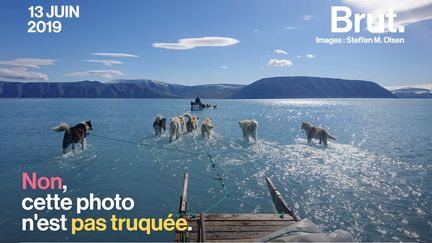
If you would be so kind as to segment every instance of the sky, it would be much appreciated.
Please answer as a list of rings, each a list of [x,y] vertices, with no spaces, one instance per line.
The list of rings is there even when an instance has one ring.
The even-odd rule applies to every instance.
[[[106,82],[118,79],[150,79],[173,83],[191,85],[215,83],[248,84],[265,77],[284,76],[314,76],[374,81],[383,86],[432,84],[432,0],[345,0],[331,1],[301,0],[297,1],[281,0],[220,0],[216,1],[194,0],[183,1],[177,0],[120,0],[52,1],[0,0],[0,80],[26,82],[63,82],[87,80]],[[377,36],[366,31],[365,24],[361,28],[361,33],[331,33],[331,6],[349,6],[354,13],[375,13],[391,7],[398,13],[397,24],[405,27],[405,33],[383,33],[378,35],[404,38],[405,44],[346,44],[332,45],[315,43],[315,37],[332,38],[354,36]],[[51,5],[80,5],[80,18],[50,19],[62,22],[61,33],[27,33],[29,21],[38,19],[32,19],[28,7],[40,5],[49,10]],[[41,21],[50,21],[47,17]]]

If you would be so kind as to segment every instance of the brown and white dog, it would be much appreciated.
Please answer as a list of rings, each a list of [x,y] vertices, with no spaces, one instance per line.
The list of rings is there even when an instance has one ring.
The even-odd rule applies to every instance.
[[[248,141],[249,143],[249,138],[251,135],[255,142],[257,141],[257,131],[258,123],[255,119],[251,119],[251,120],[246,119],[239,122],[240,127],[242,130],[244,141]]]
[[[204,119],[201,128],[201,133],[203,138],[205,138],[206,135],[209,139],[211,134],[212,129],[214,129],[211,118],[208,117]]]
[[[184,116],[180,116],[178,117],[180,124],[180,128],[182,129],[180,129],[183,133],[185,129],[185,121]]]
[[[63,152],[65,155],[68,151],[67,150],[70,145],[72,145],[72,149],[75,149],[74,144],[76,143],[80,143],[83,150],[84,148],[84,140],[89,133],[87,133],[91,130],[93,130],[91,121],[90,120],[79,123],[73,127],[71,127],[65,123],[61,123],[57,126],[52,128],[53,131],[59,132],[64,131],[63,144],[62,143]]]
[[[161,136],[166,130],[166,118],[165,118],[161,115],[157,114],[159,115],[156,115],[153,125],[153,127],[155,131],[155,135],[157,136]]]
[[[325,128],[315,127],[312,123],[306,122],[302,122],[302,124],[300,128],[305,130],[307,137],[308,143],[310,143],[311,142],[313,138],[318,139],[319,139],[319,144],[323,143],[326,146],[328,146],[327,142],[329,138],[330,139],[336,140],[336,138],[329,134],[329,133]]]
[[[192,131],[197,129],[198,128],[198,124],[199,118],[197,115],[196,117],[191,115],[190,113],[185,113],[183,116],[189,119],[188,120],[186,123],[186,128],[188,132],[192,132]]]

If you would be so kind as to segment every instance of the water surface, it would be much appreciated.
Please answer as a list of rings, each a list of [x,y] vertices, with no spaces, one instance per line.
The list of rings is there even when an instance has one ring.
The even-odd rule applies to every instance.
[[[172,240],[174,235],[160,232],[149,237],[142,233],[81,233],[71,237],[69,232],[20,232],[21,217],[30,217],[33,213],[25,212],[20,205],[24,196],[44,196],[47,192],[21,191],[21,173],[35,171],[42,175],[61,176],[69,188],[65,195],[70,197],[85,196],[92,192],[102,197],[113,197],[116,193],[134,198],[136,204],[133,212],[86,212],[82,217],[108,217],[112,214],[128,217],[166,217],[169,212],[177,213],[183,172],[190,171],[189,201],[189,212],[200,212],[206,210],[225,195],[211,168],[207,154],[212,155],[224,176],[231,198],[211,210],[215,213],[228,212],[246,213],[255,212],[273,213],[274,209],[265,185],[265,177],[270,177],[300,218],[308,218],[327,231],[342,229],[349,231],[358,241],[432,241],[432,209],[431,205],[432,155],[432,100],[376,99],[232,100],[206,100],[205,102],[218,104],[218,109],[195,112],[201,119],[210,115],[216,128],[211,140],[202,139],[199,133],[183,134],[180,140],[168,145],[168,135],[158,138],[153,135],[152,122],[158,112],[168,118],[188,111],[189,100],[107,99],[1,99],[0,104],[1,116],[0,165],[0,180],[2,192],[0,225],[4,233],[2,240],[27,241],[53,241],[74,240],[123,241]],[[62,134],[49,130],[63,120],[71,125],[91,118],[94,128],[84,151],[77,150],[65,156],[61,154]],[[327,128],[338,139],[325,148],[317,144],[307,145],[304,134],[299,128],[303,120]],[[243,143],[237,121],[254,117],[259,123],[257,143]],[[39,215],[53,218],[59,213],[43,211]],[[195,156],[174,151],[178,149],[204,154]],[[144,146],[139,143],[163,147],[169,150]],[[66,212],[69,218],[76,216],[71,212]],[[100,136],[106,136],[117,140],[105,139]]]

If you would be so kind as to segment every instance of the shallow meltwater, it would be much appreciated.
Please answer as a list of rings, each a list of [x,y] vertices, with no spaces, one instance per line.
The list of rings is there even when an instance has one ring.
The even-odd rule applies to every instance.
[[[219,210],[224,209],[246,212],[273,212],[265,184],[265,177],[271,177],[289,204],[301,218],[308,218],[326,230],[344,229],[352,233],[357,240],[364,240],[369,238],[395,240],[419,239],[420,234],[428,234],[414,227],[409,227],[409,223],[425,215],[424,209],[429,205],[423,196],[423,190],[412,181],[400,178],[421,176],[428,172],[422,165],[415,165],[368,151],[351,145],[339,144],[334,142],[327,148],[314,143],[308,144],[306,139],[296,139],[294,144],[285,145],[265,140],[247,143],[239,139],[225,140],[222,136],[215,134],[211,140],[205,140],[196,134],[188,134],[175,143],[166,145],[164,138],[156,139],[144,139],[143,144],[154,144],[168,148],[183,149],[202,154],[197,156],[192,154],[153,148],[149,150],[138,145],[142,152],[148,151],[159,155],[152,163],[160,164],[161,168],[171,170],[174,176],[179,176],[178,171],[185,168],[189,169],[197,164],[211,174],[211,166],[206,155],[211,154],[221,169],[231,197]],[[194,200],[204,200],[209,196],[216,199],[224,197],[221,189],[217,184],[209,186],[207,194],[195,195],[191,190]],[[410,210],[403,210],[403,205],[410,205]],[[209,177],[204,179],[211,182],[214,178]],[[394,229],[402,236],[395,236]]]
[[[395,167],[403,171],[403,177],[410,176],[416,177],[426,172],[425,168],[379,155],[348,145],[332,143],[328,149],[315,145],[307,145],[305,140],[298,139],[296,144],[290,145],[278,145],[270,142],[262,141],[255,147],[251,147],[250,151],[257,154],[250,153],[250,163],[255,163],[259,166],[250,165],[244,172],[252,175],[256,183],[264,187],[263,176],[271,176],[276,181],[285,197],[302,218],[306,217],[319,224],[326,230],[341,228],[348,230],[359,240],[363,240],[380,233],[382,239],[403,240],[410,238],[418,239],[420,232],[414,227],[409,230],[405,227],[410,220],[415,220],[415,214],[420,217],[424,215],[421,209],[427,208],[427,201],[422,198],[422,189],[412,182],[402,179],[400,172],[396,172]],[[400,238],[394,236],[394,232],[388,230],[394,228],[409,236]],[[410,205],[411,210],[405,211],[394,205],[406,205]],[[243,179],[235,182],[242,186],[250,184]],[[244,199],[266,195],[245,194]],[[226,167],[237,163],[226,158]]]
[[[1,226],[8,229],[5,239],[48,240],[56,241],[60,239],[78,241],[92,240],[103,241],[143,241],[142,235],[137,233],[77,234],[72,240],[67,233],[57,232],[48,235],[43,232],[20,233],[20,218],[29,216],[19,206],[23,196],[43,196],[46,192],[17,191],[22,171],[35,171],[42,175],[61,176],[68,187],[66,195],[70,197],[85,196],[92,193],[100,197],[113,197],[117,194],[135,199],[135,208],[130,212],[115,212],[120,217],[165,217],[170,213],[177,213],[184,171],[189,173],[188,211],[192,213],[206,212],[217,213],[275,213],[274,207],[265,184],[265,178],[269,176],[299,218],[308,218],[325,231],[339,229],[348,230],[357,241],[432,241],[432,221],[432,186],[432,150],[431,131],[422,129],[432,122],[432,113],[423,111],[431,107],[430,101],[376,100],[337,100],[217,100],[207,102],[218,104],[218,109],[195,112],[201,121],[206,117],[211,117],[215,128],[210,140],[202,138],[199,130],[192,133],[183,132],[179,140],[169,143],[169,135],[155,136],[151,125],[156,114],[161,114],[168,118],[187,112],[188,100],[61,100],[54,106],[50,100],[6,100],[0,106],[9,114],[0,130],[5,136],[0,142],[3,151],[0,155],[1,162],[0,181],[4,187],[4,195],[12,200],[3,202]],[[63,134],[53,132],[48,129],[63,121],[74,123],[91,118],[94,127],[87,139],[84,151],[78,146],[69,153],[62,155],[61,144]],[[308,121],[328,129],[338,140],[329,140],[329,147],[324,147],[315,141],[309,145],[300,126],[302,121]],[[258,142],[244,142],[238,121],[252,118],[258,121]],[[173,235],[169,233],[158,233],[144,238],[151,241],[172,241]],[[90,212],[91,217],[108,217],[114,212]],[[214,168],[221,173],[226,190],[222,186]],[[73,212],[66,212],[67,217],[74,217]],[[45,129],[34,129],[35,124]]]

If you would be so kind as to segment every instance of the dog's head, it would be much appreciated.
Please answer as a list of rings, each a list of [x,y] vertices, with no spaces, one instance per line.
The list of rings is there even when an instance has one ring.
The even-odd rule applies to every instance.
[[[258,126],[258,122],[254,119],[250,121],[250,126],[252,129],[256,129]]]
[[[210,128],[213,128],[212,123],[212,122],[211,118],[207,117],[203,120],[203,125],[204,125]]]
[[[164,119],[162,115],[158,114],[155,116],[155,121],[159,121]]]
[[[241,128],[248,127],[248,126],[251,122],[251,120],[242,120],[238,122],[238,123]]]
[[[311,123],[307,122],[302,122],[302,124],[300,128],[301,129],[307,130],[313,126]]]
[[[91,120],[87,120],[89,121],[85,121],[85,125],[86,125],[88,130],[93,130]]]
[[[183,116],[180,116],[178,117],[181,124],[184,124],[184,120],[185,121]]]
[[[169,122],[170,120],[170,124],[179,123],[180,123],[179,118],[177,117],[174,117],[170,118]]]

